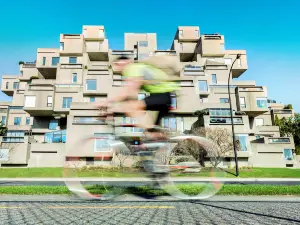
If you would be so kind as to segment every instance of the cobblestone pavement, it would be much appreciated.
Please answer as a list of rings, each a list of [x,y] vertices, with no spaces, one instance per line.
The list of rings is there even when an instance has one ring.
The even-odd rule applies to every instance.
[[[141,224],[145,225],[150,224],[156,225],[165,224],[179,225],[184,224],[250,224],[300,224],[300,216],[299,212],[300,206],[300,202],[261,202],[247,201],[243,202],[239,201],[202,201],[189,202],[183,201],[130,201],[108,202],[75,201],[0,201],[0,224],[10,225],[15,224],[102,224],[122,224],[126,225]]]

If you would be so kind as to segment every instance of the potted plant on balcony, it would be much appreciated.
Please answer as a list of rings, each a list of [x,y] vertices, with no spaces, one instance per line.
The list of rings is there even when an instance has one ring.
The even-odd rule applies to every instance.
[[[24,61],[19,61],[19,65],[23,65],[24,63]]]
[[[246,113],[242,111],[237,111],[236,110],[235,115],[246,115]]]

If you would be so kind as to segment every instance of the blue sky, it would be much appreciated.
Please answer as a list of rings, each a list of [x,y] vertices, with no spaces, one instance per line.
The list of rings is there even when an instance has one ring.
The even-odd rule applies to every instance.
[[[225,35],[225,49],[243,49],[247,50],[249,70],[239,79],[246,80],[256,80],[258,85],[266,85],[268,89],[268,97],[283,103],[292,103],[297,112],[300,112],[300,53],[300,40],[299,17],[300,1],[294,0],[277,1],[265,0],[253,0],[249,1],[231,0],[194,1],[190,0],[181,1],[177,0],[143,1],[134,0],[128,1],[99,1],[60,0],[42,1],[32,0],[27,2],[16,0],[12,1],[2,1],[0,11],[0,74],[18,74],[18,64],[19,60],[28,61],[34,61],[36,57],[36,48],[41,47],[59,47],[59,33],[80,33],[83,25],[104,25],[111,49],[122,49],[124,45],[124,32],[157,32],[159,49],[165,49],[170,48],[177,26],[193,25],[200,26],[200,33],[213,33],[217,32]],[[5,94],[0,93],[0,102],[9,99]]]

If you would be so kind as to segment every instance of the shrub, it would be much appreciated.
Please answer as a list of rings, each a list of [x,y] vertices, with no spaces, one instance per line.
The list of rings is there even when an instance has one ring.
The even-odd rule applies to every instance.
[[[24,64],[24,61],[19,61],[19,65]]]

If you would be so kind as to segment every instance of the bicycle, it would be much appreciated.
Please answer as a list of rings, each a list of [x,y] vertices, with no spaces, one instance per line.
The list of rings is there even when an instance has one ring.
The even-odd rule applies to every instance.
[[[105,149],[109,150],[104,154],[102,150],[95,154],[98,158],[97,163],[102,166],[91,167],[87,168],[88,172],[96,169],[98,175],[100,170],[100,179],[79,179],[80,170],[72,168],[67,160],[64,169],[65,184],[71,192],[84,199],[111,200],[122,194],[127,187],[123,183],[142,181],[140,175],[147,176],[153,187],[165,190],[167,194],[180,199],[204,199],[214,196],[222,187],[222,178],[226,175],[223,170],[213,167],[207,168],[200,164],[192,155],[188,155],[178,152],[174,153],[172,146],[185,141],[195,141],[204,148],[214,152],[214,143],[203,137],[187,135],[174,136],[170,130],[165,130],[167,139],[159,141],[151,140],[143,133],[139,133],[139,138],[132,139],[120,134],[116,129],[128,129],[139,129],[135,124],[116,124],[113,118],[111,123],[105,122],[104,124],[112,129],[109,134],[100,134],[88,136],[79,141],[74,144],[74,148],[81,149],[87,148],[93,146],[101,150]],[[175,184],[176,180],[176,176],[188,177],[195,173],[202,173],[207,179],[202,179],[200,186],[197,180],[195,188],[200,192],[189,195],[183,190],[184,186]],[[100,194],[96,194],[89,192],[82,182],[83,180],[97,182]],[[113,158],[109,163],[107,160],[107,154]],[[121,185],[116,182],[120,179],[120,172],[122,177]],[[133,164],[137,162],[141,163],[139,167]],[[114,176],[107,179],[107,174]],[[188,179],[190,183],[193,179]],[[124,166],[126,160],[127,166]],[[112,164],[113,159],[116,161]],[[170,175],[175,175],[175,178]],[[115,184],[108,184],[110,182]]]

